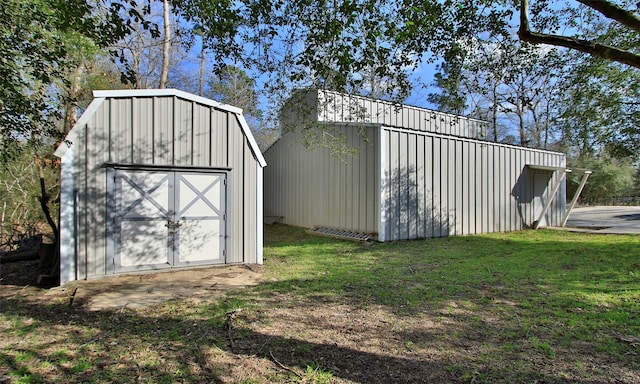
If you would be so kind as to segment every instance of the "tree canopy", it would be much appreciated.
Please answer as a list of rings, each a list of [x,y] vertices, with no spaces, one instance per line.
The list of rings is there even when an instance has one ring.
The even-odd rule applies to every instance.
[[[65,91],[71,82],[70,73],[82,58],[82,52],[96,55],[96,48],[107,48],[129,33],[132,21],[136,20],[144,22],[144,15],[135,8],[132,2],[91,1],[81,0],[6,0],[0,6],[0,17],[7,22],[0,24],[0,51],[2,55],[0,66],[0,155],[6,155],[14,147],[8,144],[16,140],[40,141],[46,138],[60,139],[62,133],[55,123],[63,114],[62,108],[68,95]],[[118,51],[111,51],[113,57],[118,57]]]
[[[531,1],[495,0],[466,1],[458,0],[419,1],[411,0],[296,1],[270,0],[180,0],[139,2],[134,0],[6,0],[0,7],[0,15],[16,22],[0,25],[1,47],[4,59],[0,64],[1,97],[0,120],[2,143],[36,137],[60,137],[61,132],[56,123],[77,92],[69,92],[80,58],[77,52],[112,57],[132,86],[144,86],[139,76],[144,67],[135,55],[127,54],[125,41],[135,34],[141,37],[140,46],[164,46],[162,55],[149,51],[150,55],[166,57],[170,40],[166,34],[161,41],[159,30],[170,31],[180,37],[170,44],[182,44],[187,55],[198,42],[201,46],[203,67],[205,53],[209,55],[208,66],[217,77],[230,65],[250,74],[272,99],[285,98],[295,87],[320,87],[402,102],[416,84],[415,70],[425,63],[439,63],[442,70],[436,81],[451,89],[439,99],[442,106],[448,99],[452,111],[463,110],[463,99],[451,99],[453,87],[476,86],[460,79],[460,70],[470,71],[469,58],[482,47],[495,51],[496,44],[512,41],[516,31],[525,42],[550,44],[587,53],[594,57],[638,67],[638,27],[637,4],[629,1],[580,1],[576,6],[548,0]],[[521,43],[529,62],[519,64],[522,70],[539,66],[535,55],[545,49],[531,49]],[[518,109],[518,99],[496,94],[502,98],[501,111]],[[179,87],[188,76],[172,79],[165,66],[161,83]],[[617,126],[621,138],[633,138],[638,135],[632,124]],[[172,17],[152,18],[152,10],[159,8],[172,11]],[[620,102],[635,103],[635,94],[628,93]],[[585,65],[592,65],[583,57],[571,56]],[[176,25],[172,28],[159,28],[170,21]],[[556,31],[569,31],[566,37]]]

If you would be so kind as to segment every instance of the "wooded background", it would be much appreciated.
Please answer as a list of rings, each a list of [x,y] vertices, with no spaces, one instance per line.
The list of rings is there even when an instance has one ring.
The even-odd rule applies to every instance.
[[[486,120],[490,123],[488,140],[566,152],[570,166],[595,170],[580,200],[588,204],[637,203],[640,193],[639,148],[640,92],[638,3],[633,1],[521,1],[309,0],[6,0],[0,6],[0,44],[2,51],[0,62],[0,206],[1,212],[0,243],[4,248],[17,247],[16,240],[39,232],[47,211],[52,234],[56,232],[59,167],[51,153],[91,100],[92,89],[178,88],[242,108],[263,149],[279,136],[277,113],[294,88],[316,87],[427,107]],[[345,138],[326,135],[311,135],[321,139],[312,145],[340,148]],[[569,177],[569,194],[578,182]]]

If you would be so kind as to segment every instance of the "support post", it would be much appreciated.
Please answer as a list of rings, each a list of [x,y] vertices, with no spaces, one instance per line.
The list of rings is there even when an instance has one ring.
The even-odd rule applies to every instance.
[[[561,227],[565,227],[566,223],[567,222],[571,212],[575,205],[589,177],[593,172],[585,169],[582,180],[571,201],[562,220]]]
[[[566,174],[567,172],[571,172],[571,170],[566,169],[564,170],[559,170],[556,172],[563,172],[558,178],[557,182],[556,182],[552,191],[547,200],[541,213],[533,224],[533,229],[537,229],[542,219],[545,215],[554,199],[559,188],[561,184],[562,179]]]

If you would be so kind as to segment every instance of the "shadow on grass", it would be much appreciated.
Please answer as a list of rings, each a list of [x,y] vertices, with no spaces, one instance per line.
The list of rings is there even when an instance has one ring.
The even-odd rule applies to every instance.
[[[334,379],[357,383],[510,382],[580,383],[633,382],[639,377],[637,363],[632,363],[636,350],[617,341],[608,331],[637,335],[640,331],[640,294],[637,284],[639,242],[610,241],[569,234],[550,235],[540,232],[416,241],[366,246],[308,235],[299,230],[276,227],[273,231],[283,231],[282,237],[268,245],[264,256],[275,279],[257,287],[232,293],[228,300],[253,301],[254,307],[239,313],[232,332],[225,328],[225,313],[234,308],[221,301],[206,306],[175,302],[141,311],[88,312],[64,303],[45,305],[15,296],[0,302],[0,310],[7,324],[0,329],[6,341],[0,341],[0,376],[29,377],[30,382],[233,382],[308,382],[282,367],[289,367],[303,377],[309,365],[331,373]],[[359,309],[361,315],[377,305],[389,316],[380,322],[323,313],[320,317],[315,309],[326,305]],[[315,330],[324,330],[343,338],[317,336]],[[372,348],[369,340],[381,340],[380,348]],[[269,323],[279,326],[270,330]]]
[[[5,316],[15,316],[35,322],[37,326],[26,332],[41,332],[43,341],[29,346],[3,346],[0,358],[4,371],[0,373],[25,378],[24,382],[146,382],[163,383],[184,382],[217,383],[227,382],[238,375],[237,369],[245,370],[246,377],[251,377],[251,366],[246,359],[261,359],[270,369],[256,368],[257,375],[272,374],[271,378],[264,377],[247,379],[243,382],[280,382],[301,380],[307,367],[314,366],[331,373],[333,377],[356,383],[391,383],[478,382],[517,382],[571,383],[575,381],[537,371],[535,367],[521,368],[514,366],[489,365],[479,370],[471,360],[466,364],[454,363],[441,359],[397,357],[385,351],[371,353],[330,343],[311,342],[302,338],[291,338],[253,331],[247,327],[237,327],[232,332],[232,339],[222,323],[204,319],[194,320],[170,316],[146,316],[130,312],[86,312],[60,304],[44,308],[38,305],[30,305],[20,300],[6,300],[0,306]],[[365,337],[384,338],[405,337],[425,345],[444,335],[425,332],[415,332],[407,334],[375,334],[369,329]],[[478,332],[462,329],[461,344],[455,347],[466,349],[478,341]],[[54,339],[46,338],[46,331],[70,326],[77,330],[65,336],[57,335]],[[39,365],[48,364],[48,373],[36,373],[25,363],[30,359],[35,359]],[[279,365],[289,367],[299,373],[299,379]],[[584,383],[601,383],[601,380],[579,380]],[[144,357],[144,353],[156,356],[154,361]],[[321,327],[332,325],[315,323],[309,326]],[[228,356],[220,360],[220,352]],[[61,344],[69,347],[56,349]]]

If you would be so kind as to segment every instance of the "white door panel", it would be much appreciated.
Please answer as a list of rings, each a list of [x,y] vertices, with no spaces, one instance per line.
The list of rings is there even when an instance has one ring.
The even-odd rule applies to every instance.
[[[225,249],[226,173],[205,173],[187,172],[116,170],[113,189],[116,211],[114,215],[115,251],[114,259],[116,271],[155,269],[181,265],[225,263]]]
[[[145,265],[150,266],[160,266],[164,265],[169,266],[169,236],[166,226],[165,228],[166,221],[124,221],[121,226],[120,248],[121,248],[120,266],[125,268]]]
[[[224,256],[221,251],[221,244],[222,240],[220,228],[220,222],[216,220],[183,220],[180,228],[179,237],[179,261],[181,264],[190,263],[194,263],[212,260],[223,262]]]
[[[178,213],[177,218],[180,222],[178,243],[180,264],[199,263],[209,260],[213,262],[224,262],[224,229],[223,224],[225,203],[224,198],[225,174],[191,174],[183,173],[177,175],[178,184]]]

